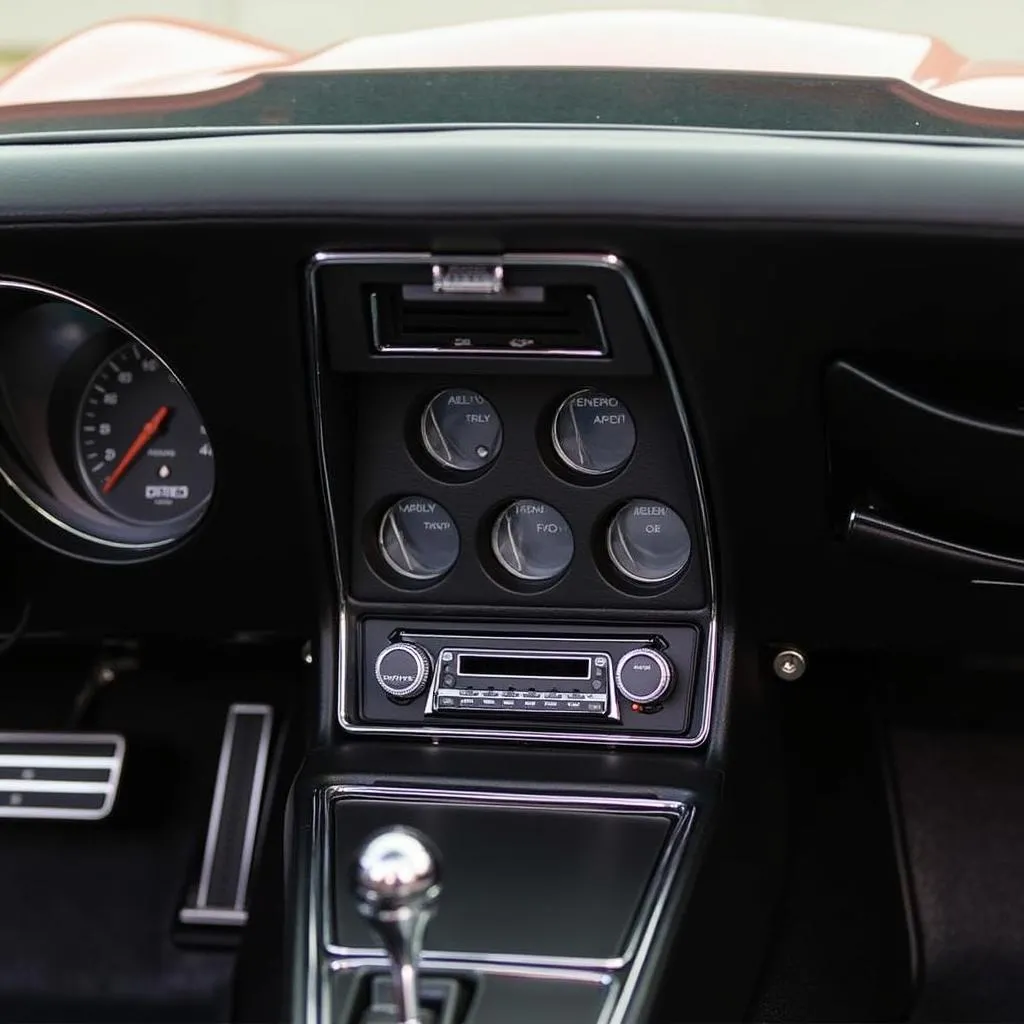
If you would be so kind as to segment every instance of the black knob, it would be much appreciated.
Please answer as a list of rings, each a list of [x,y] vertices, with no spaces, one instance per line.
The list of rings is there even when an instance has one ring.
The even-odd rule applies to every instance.
[[[615,673],[616,686],[623,697],[632,703],[640,705],[648,705],[658,702],[670,691],[673,681],[673,670],[671,662],[660,653],[650,648],[639,648],[628,652],[617,663]]]
[[[374,672],[377,683],[390,697],[400,700],[412,699],[423,691],[430,679],[431,665],[428,655],[420,648],[409,643],[399,642],[390,645],[380,652],[374,666]]]

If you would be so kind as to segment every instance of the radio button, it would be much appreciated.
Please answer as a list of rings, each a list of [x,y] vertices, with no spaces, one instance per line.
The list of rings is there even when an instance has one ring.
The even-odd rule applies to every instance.
[[[374,672],[377,683],[388,696],[396,700],[407,700],[419,695],[425,688],[430,677],[431,665],[428,655],[419,647],[406,643],[395,643],[382,650],[375,661]]]
[[[661,653],[649,648],[638,648],[627,653],[618,662],[615,672],[616,685],[620,694],[631,703],[644,706],[656,703],[669,692],[673,681],[673,671],[671,663]]]

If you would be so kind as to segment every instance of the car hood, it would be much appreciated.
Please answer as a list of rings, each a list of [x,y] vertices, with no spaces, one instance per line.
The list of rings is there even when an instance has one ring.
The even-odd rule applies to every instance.
[[[10,72],[0,83],[0,108],[110,101],[166,98],[168,107],[188,106],[187,98],[241,84],[258,76],[288,73],[427,68],[532,67],[606,67],[754,72],[800,75],[869,77],[902,81],[925,93],[952,102],[1013,111],[1024,110],[1024,64],[973,62],[934,37],[763,16],[655,11],[588,11],[488,21],[348,40],[312,54],[301,54],[265,42],[197,24],[157,19],[133,19],[102,23],[55,44]]]

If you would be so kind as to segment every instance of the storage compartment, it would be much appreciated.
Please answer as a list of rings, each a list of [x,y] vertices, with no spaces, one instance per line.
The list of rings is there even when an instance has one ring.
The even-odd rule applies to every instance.
[[[1024,578],[1024,415],[1021,403],[1024,384],[1008,367],[921,365],[870,371],[843,361],[833,364],[826,373],[825,390],[830,467],[836,515],[843,523],[847,539],[883,554],[971,577]]]
[[[374,830],[398,824],[419,829],[432,839],[441,852],[444,889],[438,913],[426,933],[427,956],[432,952],[538,959],[554,957],[606,961],[628,956],[634,931],[644,922],[660,861],[670,849],[670,838],[681,839],[682,817],[667,805],[662,811],[654,800],[647,812],[640,803],[606,801],[606,806],[553,798],[532,802],[527,794],[506,803],[486,793],[455,800],[440,794],[417,799],[341,798],[333,802],[328,856],[333,883],[329,944],[349,948],[376,948],[380,945],[356,911],[346,885],[357,849]]]

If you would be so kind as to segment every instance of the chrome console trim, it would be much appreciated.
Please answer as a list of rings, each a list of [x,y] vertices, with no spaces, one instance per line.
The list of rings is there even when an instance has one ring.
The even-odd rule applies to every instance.
[[[321,329],[317,298],[317,270],[328,265],[434,264],[437,258],[428,252],[360,252],[324,251],[316,252],[306,267],[308,338],[315,440],[339,605],[340,622],[337,661],[337,721],[348,733],[459,739],[479,739],[633,747],[700,747],[710,735],[718,645],[718,600],[716,566],[707,491],[681,391],[666,346],[638,284],[628,267],[615,254],[559,253],[507,253],[500,258],[504,266],[550,266],[601,269],[621,275],[655,353],[657,364],[667,385],[693,470],[696,503],[703,537],[710,614],[703,643],[703,712],[695,735],[687,737],[649,735],[608,731],[567,731],[532,729],[428,725],[404,726],[364,724],[351,718],[346,711],[349,655],[346,601],[326,447],[323,417]],[[474,256],[459,257],[472,262]]]
[[[382,949],[344,946],[333,940],[327,909],[333,892],[330,809],[338,800],[368,800],[523,807],[547,807],[593,811],[610,814],[643,814],[672,818],[672,824],[644,894],[632,928],[619,955],[609,958],[557,957],[425,950],[420,964],[424,970],[507,975],[605,985],[609,992],[598,1024],[622,1024],[666,908],[672,882],[678,874],[696,814],[694,805],[681,799],[565,792],[493,790],[466,787],[344,783],[319,788],[313,795],[308,924],[309,931],[306,998],[307,1024],[315,1024],[326,1019],[322,1011],[331,973],[363,967],[382,967],[388,962]]]

